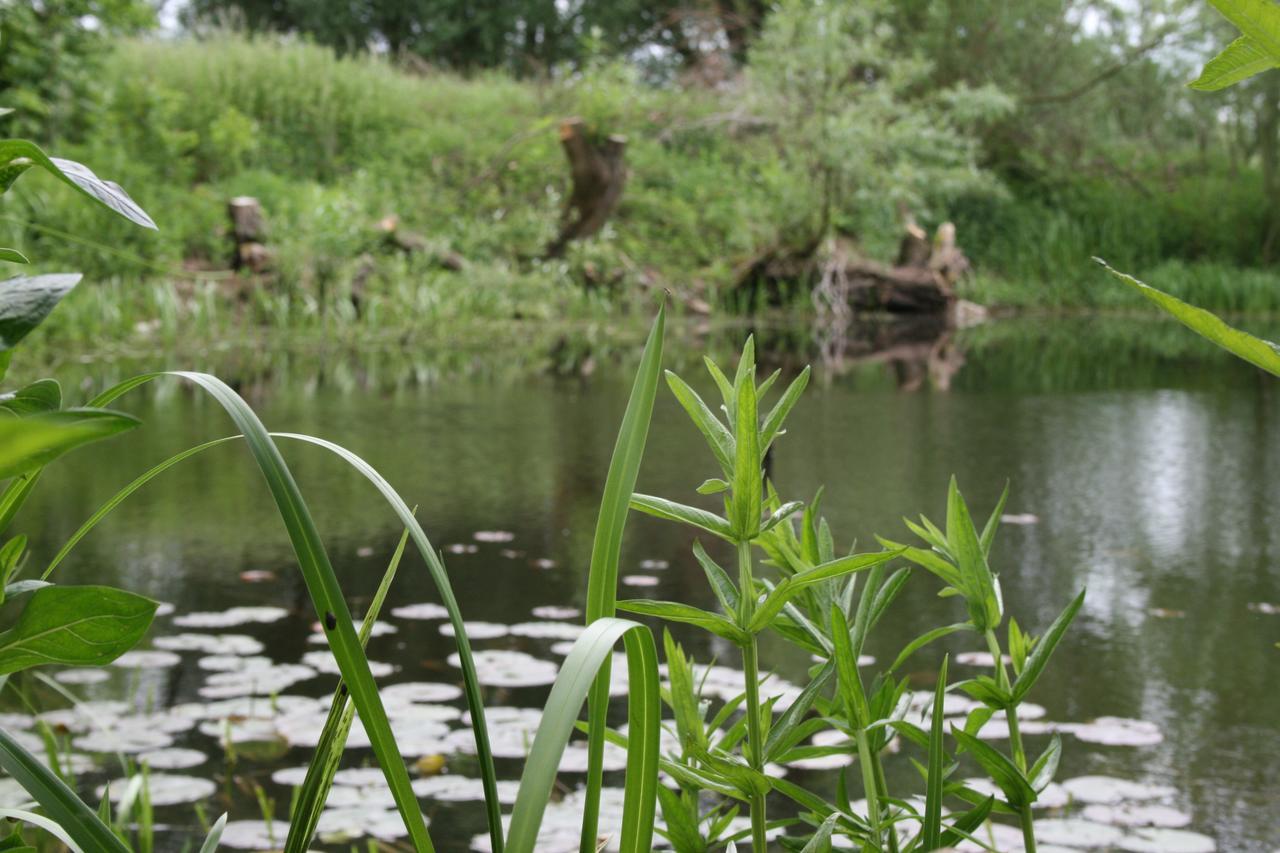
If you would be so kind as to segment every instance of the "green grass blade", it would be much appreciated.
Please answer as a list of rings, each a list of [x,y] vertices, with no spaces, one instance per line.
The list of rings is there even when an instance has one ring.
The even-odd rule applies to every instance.
[[[4,730],[0,728],[0,766],[27,791],[56,825],[60,826],[74,843],[67,845],[96,853],[130,853],[125,846],[91,808],[86,804],[59,778],[19,744]]]
[[[645,447],[660,375],[665,329],[665,304],[659,307],[646,343],[624,415],[607,474],[592,548],[585,618],[588,625],[600,618],[613,616],[616,611],[617,586],[622,538],[631,500]],[[582,850],[593,850],[598,824],[598,801],[603,775],[603,751],[609,695],[610,659],[606,657],[588,701],[588,759],[587,792],[583,817]]]
[[[945,761],[944,742],[944,704],[947,682],[948,659],[945,655],[940,669],[933,703],[928,753],[928,770],[926,784],[925,812],[922,831],[924,852],[935,850],[941,846],[942,806],[944,785],[943,766]]]
[[[226,825],[228,816],[225,812],[215,823],[210,829],[208,834],[200,849],[200,853],[216,853],[217,848]]]
[[[295,804],[285,845],[285,853],[306,853],[313,838],[339,766],[354,719],[354,713],[345,684],[340,682],[332,697],[330,710]],[[403,533],[376,592],[364,616],[359,633],[361,647],[365,647],[396,574],[408,541],[409,533],[407,528]]]
[[[51,560],[41,575],[41,579],[47,579],[78,542],[109,513],[138,489],[160,474],[182,461],[204,451],[242,437],[238,435],[217,439],[194,446],[172,456],[145,472],[119,491],[99,507],[63,545]]]
[[[408,530],[419,552],[425,560],[455,629],[455,643],[459,651],[465,693],[471,715],[477,746],[477,758],[480,766],[493,849],[502,851],[501,808],[497,795],[496,778],[485,719],[483,702],[472,655],[461,615],[443,563],[408,506],[378,472],[356,455],[336,444],[311,436],[289,433],[271,433],[272,437],[300,441],[321,447],[339,456],[374,484]],[[140,487],[176,463],[227,441],[240,439],[242,435],[215,440],[185,451],[157,465],[116,494],[76,532],[72,546],[79,541],[116,506]],[[96,399],[95,404],[102,405],[164,374],[147,374],[126,381],[104,392]],[[56,559],[60,560],[67,555],[61,552]]]
[[[627,620],[605,617],[592,622],[575,643],[552,688],[521,779],[518,796],[513,809],[507,841],[508,853],[533,853],[545,809],[555,781],[559,761],[575,727],[577,716],[597,675],[611,658],[615,642],[624,639],[630,679],[628,756],[620,850],[624,853],[650,853],[656,810],[660,707],[656,649],[649,628]],[[597,849],[593,835],[591,849]]]
[[[339,667],[341,677],[348,687],[396,805],[404,821],[414,850],[434,851],[419,807],[366,658],[360,645],[349,611],[315,523],[297,485],[277,446],[249,405],[225,383],[209,374],[186,372],[142,374],[103,393],[98,399],[112,399],[162,375],[176,376],[197,385],[222,406],[243,436],[256,463],[264,476],[292,544],[309,593]],[[466,638],[456,637],[461,652]]]

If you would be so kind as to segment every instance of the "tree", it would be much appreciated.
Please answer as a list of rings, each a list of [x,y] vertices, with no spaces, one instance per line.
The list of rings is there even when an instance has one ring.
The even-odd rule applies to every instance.
[[[141,31],[154,25],[154,11],[145,0],[44,0],[40,2],[0,0],[0,104],[13,109],[5,135],[28,135],[45,140],[80,138],[92,117],[97,92],[94,84],[98,63],[113,36]]]
[[[829,2],[825,0],[783,0],[766,22],[761,38],[750,54],[748,89],[756,114],[769,120],[773,139],[785,167],[779,181],[779,192],[794,195],[794,219],[784,224],[784,242],[803,251],[814,251],[834,230],[861,236],[893,219],[900,206],[927,213],[931,203],[984,181],[974,165],[975,139],[969,131],[975,121],[1003,112],[1009,104],[996,89],[954,85],[938,88],[928,86],[931,63],[901,48],[890,25],[891,4],[886,0],[862,2]]]

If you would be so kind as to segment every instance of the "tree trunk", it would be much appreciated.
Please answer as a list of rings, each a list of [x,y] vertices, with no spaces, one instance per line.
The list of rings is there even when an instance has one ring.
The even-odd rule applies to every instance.
[[[271,262],[271,254],[264,244],[265,236],[265,222],[260,203],[255,197],[234,197],[228,203],[228,214],[231,221],[233,242],[232,268],[236,271],[246,270],[256,275],[265,272]]]
[[[568,242],[587,237],[599,232],[620,201],[626,179],[625,153],[626,138],[619,135],[608,136],[603,142],[593,141],[588,134],[585,122],[578,117],[561,123],[560,139],[571,169],[572,190],[565,208],[559,235],[546,247],[545,256],[549,258],[561,257]]]

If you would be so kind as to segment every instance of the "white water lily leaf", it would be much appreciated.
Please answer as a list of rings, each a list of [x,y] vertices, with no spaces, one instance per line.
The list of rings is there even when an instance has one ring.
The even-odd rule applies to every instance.
[[[173,623],[179,627],[196,628],[224,628],[257,623],[272,623],[284,618],[289,614],[284,608],[265,606],[237,606],[221,612],[192,612],[174,617]]]
[[[1133,834],[1121,840],[1117,845],[1119,849],[1133,853],[1214,853],[1217,849],[1216,843],[1211,837],[1198,833],[1175,829],[1151,828],[1136,830]]]
[[[185,775],[160,773],[150,773],[148,777],[148,787],[150,799],[153,806],[167,806],[200,801],[212,796],[217,792],[217,785],[208,779]],[[128,779],[119,779],[112,782],[109,787],[111,797],[114,802],[120,802],[128,787]],[[96,793],[99,798],[106,794],[108,786],[98,786]]]
[[[394,607],[390,611],[391,615],[397,618],[415,620],[436,620],[449,618],[449,611],[440,604],[428,602]]]
[[[1176,789],[1165,785],[1141,783],[1103,775],[1080,776],[1063,781],[1062,785],[1075,801],[1088,804],[1115,804],[1127,801],[1144,801],[1166,799],[1176,795]]]
[[[474,653],[478,681],[481,685],[496,687],[525,687],[549,685],[554,682],[559,670],[558,666],[554,663],[536,658],[523,652],[507,650],[481,650]],[[460,668],[460,657],[456,652],[447,657],[448,664],[456,668]]]

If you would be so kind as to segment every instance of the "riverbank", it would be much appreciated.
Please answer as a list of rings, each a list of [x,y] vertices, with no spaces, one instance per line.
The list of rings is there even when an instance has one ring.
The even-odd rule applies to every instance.
[[[496,74],[407,73],[375,58],[341,58],[308,44],[220,36],[202,41],[123,41],[105,61],[99,104],[83,138],[46,141],[55,154],[80,160],[127,188],[160,225],[160,232],[142,231],[82,203],[41,174],[23,178],[0,206],[0,235],[38,261],[35,270],[82,270],[87,282],[54,321],[69,345],[144,335],[213,341],[241,328],[275,332],[356,327],[387,329],[512,319],[600,320],[640,312],[664,289],[690,311],[726,314],[757,309],[737,284],[756,259],[802,242],[819,204],[800,179],[807,161],[746,103],[743,81],[714,87],[646,84],[633,70],[607,63],[533,81]],[[1238,311],[1280,311],[1280,274],[1258,266],[1265,201],[1246,167],[1231,176],[1213,162],[1186,162],[1144,191],[1083,174],[1072,185],[1008,185],[978,169],[968,182],[927,187],[911,212],[928,228],[950,219],[974,268],[963,295],[980,304],[1036,309],[1137,307],[1140,297],[1106,279],[1088,259],[1094,254],[1208,308]],[[556,128],[568,116],[582,116],[590,133],[625,135],[628,178],[619,205],[599,234],[570,244],[563,257],[544,257],[558,230],[570,181]],[[258,279],[232,275],[227,201],[237,195],[258,198],[265,217],[269,264]],[[893,199],[865,198],[841,212],[839,226],[871,258],[892,260],[902,228]],[[810,310],[804,287],[796,287],[794,311]]]

